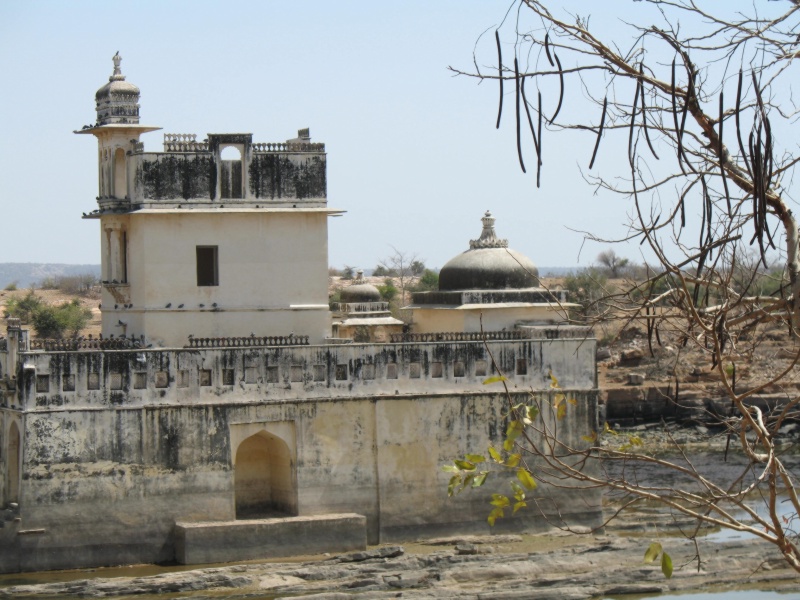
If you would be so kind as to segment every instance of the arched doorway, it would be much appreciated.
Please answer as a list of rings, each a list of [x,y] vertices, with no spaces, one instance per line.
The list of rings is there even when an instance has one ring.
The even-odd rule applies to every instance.
[[[282,439],[265,431],[262,431],[245,439],[239,446],[236,452],[234,468],[234,478],[236,518],[261,518],[297,515],[297,503],[296,477],[289,447]]]
[[[7,502],[19,502],[20,468],[20,431],[15,421],[10,427],[8,439],[8,484],[6,489],[8,489]]]
[[[114,173],[114,197],[118,199],[124,199],[127,195],[127,168],[125,151],[121,148],[117,148],[114,153],[113,163]]]

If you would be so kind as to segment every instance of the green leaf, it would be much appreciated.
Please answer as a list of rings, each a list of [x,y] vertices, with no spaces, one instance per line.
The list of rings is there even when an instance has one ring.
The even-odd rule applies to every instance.
[[[493,447],[489,447],[488,452],[491,457],[494,461],[498,463],[502,463],[503,461],[501,454],[495,449]]]
[[[489,504],[499,508],[503,508],[510,505],[510,501],[506,496],[499,494],[492,494],[492,499]]]
[[[650,563],[654,562],[662,551],[662,545],[657,542],[652,542],[646,551],[644,557],[644,563]]]
[[[557,411],[557,419],[561,420],[562,419],[566,416],[567,411],[567,407],[566,403],[562,403],[558,406]]]
[[[503,444],[503,449],[508,452],[511,452],[514,448],[515,443],[514,439],[506,439]]]
[[[530,406],[528,407],[527,408],[527,417],[532,421],[533,421],[538,417],[539,413],[539,409],[535,406]]]
[[[475,454],[469,454],[465,455],[466,460],[474,464],[478,464],[482,463],[486,461],[486,459],[484,456]]]
[[[517,467],[521,459],[521,455],[517,453],[510,455],[505,462],[505,466],[513,468],[513,467]]]
[[[633,435],[629,439],[629,444],[632,446],[641,446],[644,444],[643,443],[642,439],[638,436]]]
[[[457,466],[453,465],[444,465],[440,468],[445,472],[458,473],[460,470]]]
[[[483,385],[487,385],[499,382],[506,381],[506,377],[502,376],[493,376],[488,378],[483,381]]]
[[[526,488],[530,490],[535,489],[537,485],[533,477],[527,470],[523,469],[519,469],[516,474],[518,479],[523,485]]]
[[[665,551],[662,555],[661,566],[662,572],[667,579],[671,578],[673,571],[673,566],[671,558]]]
[[[494,526],[496,519],[504,517],[504,512],[502,508],[494,508],[490,513],[487,520],[490,526]]]
[[[475,488],[482,486],[485,482],[486,478],[488,474],[488,471],[483,471],[473,479],[472,487]]]
[[[514,498],[518,501],[523,501],[525,498],[525,493],[522,487],[516,482],[512,480],[510,484],[514,492]]]
[[[461,476],[458,474],[451,477],[448,486],[448,497],[452,497],[456,492],[456,488],[461,482]]]
[[[549,375],[549,376],[551,380],[551,388],[560,388],[558,380],[552,373],[550,370]]]
[[[468,471],[472,471],[476,469],[476,465],[468,461],[455,459],[454,462],[457,467],[462,470]]]
[[[514,504],[513,509],[513,513],[511,514],[514,514],[519,510],[522,508],[527,507],[527,503],[524,501],[519,501]]]

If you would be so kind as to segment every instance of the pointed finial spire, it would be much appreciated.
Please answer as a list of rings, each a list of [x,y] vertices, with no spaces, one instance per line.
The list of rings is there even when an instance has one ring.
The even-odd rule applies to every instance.
[[[111,58],[114,64],[114,70],[112,75],[109,79],[109,81],[120,81],[125,80],[125,76],[121,72],[121,68],[120,66],[122,58],[118,50],[115,55]]]
[[[480,236],[478,240],[470,240],[470,249],[489,248],[504,248],[508,247],[508,241],[503,239],[498,239],[495,232],[494,227],[495,218],[491,214],[488,209],[482,218],[483,228]]]

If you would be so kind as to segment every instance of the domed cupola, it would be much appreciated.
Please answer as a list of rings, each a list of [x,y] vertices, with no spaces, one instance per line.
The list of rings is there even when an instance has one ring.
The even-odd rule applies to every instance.
[[[373,285],[365,283],[358,283],[341,289],[340,294],[341,302],[346,303],[354,303],[377,302],[381,302],[381,296],[379,290]]]
[[[528,257],[508,248],[508,241],[497,238],[494,228],[495,219],[488,210],[482,219],[483,229],[478,240],[470,240],[470,249],[450,260],[441,270],[439,276],[439,291],[524,289],[538,287],[538,269]]]
[[[118,51],[112,59],[114,63],[114,72],[109,78],[109,82],[100,88],[96,93],[97,125],[120,124],[139,124],[139,103],[140,91],[138,87],[126,81],[120,69],[121,57]]]

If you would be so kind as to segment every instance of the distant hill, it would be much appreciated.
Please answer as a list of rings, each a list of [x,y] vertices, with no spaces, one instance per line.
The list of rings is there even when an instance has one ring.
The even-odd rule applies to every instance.
[[[545,277],[563,277],[572,274],[583,267],[539,267],[540,276]]]
[[[36,263],[0,263],[0,290],[14,282],[18,288],[27,288],[33,285],[37,285],[44,279],[50,277],[87,274],[91,273],[99,279],[101,271],[100,264],[83,264],[79,265],[71,264]]]

